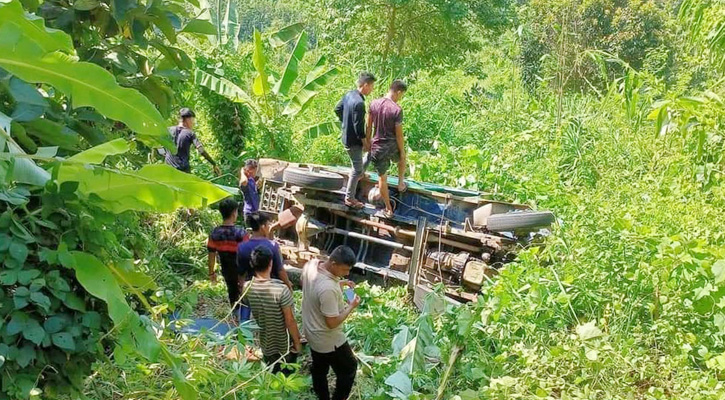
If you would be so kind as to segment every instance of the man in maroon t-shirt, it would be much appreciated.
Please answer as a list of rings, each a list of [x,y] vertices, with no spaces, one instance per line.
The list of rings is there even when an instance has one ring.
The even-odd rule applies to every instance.
[[[366,132],[367,140],[371,140],[373,125],[376,132],[372,140],[369,158],[379,176],[379,186],[380,194],[385,205],[385,209],[382,216],[390,219],[393,215],[387,183],[387,174],[391,161],[398,161],[398,191],[402,192],[407,188],[404,181],[405,167],[405,150],[402,126],[403,112],[398,103],[407,90],[407,86],[402,80],[394,80],[385,97],[375,100],[371,103]]]

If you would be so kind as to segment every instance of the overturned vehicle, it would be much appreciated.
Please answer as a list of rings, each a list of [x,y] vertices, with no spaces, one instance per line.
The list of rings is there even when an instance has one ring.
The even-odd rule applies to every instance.
[[[406,180],[408,189],[402,193],[396,192],[397,179],[389,176],[390,196],[395,210],[392,218],[377,218],[377,175],[371,173],[358,184],[358,198],[366,199],[364,208],[357,210],[344,205],[344,187],[350,172],[349,168],[293,163],[271,159],[260,159],[257,184],[260,196],[260,211],[277,216],[281,229],[278,234],[283,255],[291,267],[301,267],[311,258],[330,253],[335,246],[344,244],[352,248],[357,254],[356,272],[375,275],[407,285],[419,307],[425,295],[438,283],[443,283],[449,300],[461,302],[473,300],[483,285],[495,277],[499,268],[514,259],[518,250],[535,242],[554,221],[554,215],[547,211],[533,211],[528,206],[490,200],[487,194]]]

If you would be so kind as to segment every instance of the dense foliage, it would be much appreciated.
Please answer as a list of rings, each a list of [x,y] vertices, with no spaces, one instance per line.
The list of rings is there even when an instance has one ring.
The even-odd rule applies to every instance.
[[[512,398],[591,399],[720,399],[725,388],[725,258],[723,168],[725,101],[725,4],[721,1],[442,1],[414,0],[369,2],[244,0],[208,3],[204,1],[0,1],[0,328],[1,398],[311,398],[305,360],[292,377],[272,376],[244,355],[252,333],[244,327],[225,336],[179,334],[169,328],[169,317],[229,317],[222,286],[205,282],[203,240],[219,216],[204,207],[228,194],[201,178],[211,176],[206,163],[193,162],[194,179],[154,162],[154,148],[168,143],[169,117],[177,106],[191,105],[199,116],[198,134],[228,174],[221,181],[231,185],[245,156],[267,156],[335,164],[347,164],[334,122],[333,106],[363,68],[380,76],[373,98],[383,94],[391,78],[404,77],[411,85],[402,103],[411,174],[418,179],[491,192],[493,196],[556,211],[559,221],[544,247],[524,250],[473,303],[460,308],[445,307],[433,296],[421,314],[409,307],[403,289],[361,285],[363,304],[346,327],[361,364],[353,398],[504,399]],[[190,217],[180,206],[199,210]]]

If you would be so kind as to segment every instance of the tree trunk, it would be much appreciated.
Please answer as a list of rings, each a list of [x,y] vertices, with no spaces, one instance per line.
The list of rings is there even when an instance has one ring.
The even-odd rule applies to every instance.
[[[397,9],[394,5],[389,6],[389,14],[390,15],[386,31],[386,40],[383,55],[382,64],[384,68],[383,74],[387,72],[388,60],[391,45],[396,33],[396,28],[395,24]]]

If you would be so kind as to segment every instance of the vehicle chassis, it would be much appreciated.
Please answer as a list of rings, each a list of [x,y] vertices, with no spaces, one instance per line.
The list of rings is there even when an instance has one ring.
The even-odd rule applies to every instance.
[[[293,163],[271,159],[261,159],[258,174],[258,186],[260,190],[260,211],[277,216],[281,229],[277,234],[287,265],[300,268],[310,259],[328,254],[338,245],[348,245],[355,251],[357,258],[356,269],[363,274],[373,273],[387,280],[398,281],[407,285],[417,306],[421,307],[425,295],[437,284],[442,283],[448,299],[453,302],[473,301],[481,287],[492,279],[504,264],[513,260],[518,250],[532,243],[534,236],[527,232],[502,234],[488,231],[479,222],[479,211],[484,209],[488,213],[502,213],[519,210],[529,210],[528,206],[490,200],[486,194],[449,188],[437,191],[412,186],[402,194],[391,190],[398,204],[393,219],[378,219],[374,205],[367,202],[362,210],[355,210],[343,205],[343,189],[327,190],[299,186],[285,181],[284,172],[286,168],[307,169],[311,171],[328,171],[341,175],[346,183],[350,169],[346,168]],[[376,185],[375,179],[367,177],[360,180],[359,193],[365,198]],[[430,205],[432,201],[442,208],[440,214],[423,205]]]

